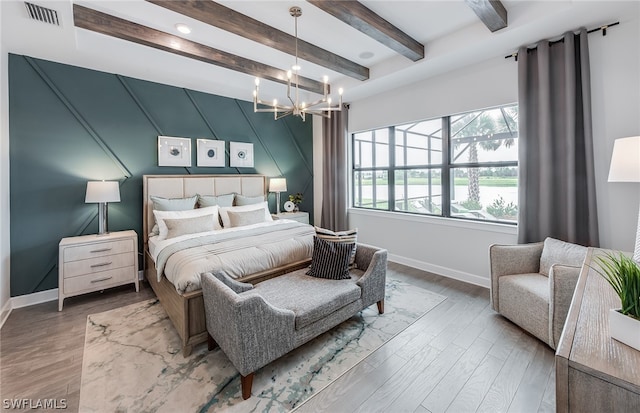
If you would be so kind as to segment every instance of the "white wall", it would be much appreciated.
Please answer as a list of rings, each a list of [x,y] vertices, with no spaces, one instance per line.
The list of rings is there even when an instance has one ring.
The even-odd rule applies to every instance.
[[[621,19],[621,25],[609,29],[606,38],[597,33],[590,35],[593,125],[601,247],[633,251],[638,208],[640,199],[640,184],[606,183],[614,138],[640,134],[640,3],[637,14]],[[408,217],[404,215],[351,209],[349,213],[350,227],[359,227],[359,241],[388,248],[393,260],[444,275],[488,286],[489,271],[488,248],[491,243],[516,243],[516,228],[484,223],[462,223],[458,221],[426,217]],[[517,62],[499,57],[426,80],[416,84],[360,101],[351,102],[350,132],[364,130],[510,103],[517,101]]]
[[[4,36],[0,32],[0,144],[0,326],[3,324],[10,310],[10,298],[9,235],[9,138],[8,115],[8,56],[4,42]],[[0,19],[1,21],[2,6],[0,4]]]

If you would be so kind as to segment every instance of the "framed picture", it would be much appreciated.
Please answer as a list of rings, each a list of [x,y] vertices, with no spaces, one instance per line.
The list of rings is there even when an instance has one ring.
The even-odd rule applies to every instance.
[[[252,143],[230,142],[230,167],[254,167],[254,158],[253,145]]]
[[[225,151],[225,141],[205,139],[197,139],[197,167],[224,167],[226,158]]]
[[[172,166],[189,167],[192,165],[191,158],[191,138],[182,138],[166,136],[158,136],[158,166]]]

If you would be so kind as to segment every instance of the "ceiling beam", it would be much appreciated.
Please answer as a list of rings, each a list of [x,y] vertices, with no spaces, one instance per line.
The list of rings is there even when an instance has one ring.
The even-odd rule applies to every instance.
[[[500,0],[464,0],[467,4],[487,27],[492,32],[502,29],[507,27],[507,11]]]
[[[296,52],[295,37],[227,7],[210,0],[145,0],[149,2],[216,27],[294,56]],[[309,62],[314,63],[326,68],[359,80],[367,80],[369,76],[369,69],[347,59],[298,38],[298,57]]]
[[[286,72],[277,68],[219,50],[167,33],[82,6],[73,4],[74,26],[81,28],[183,56],[276,82],[286,84]],[[299,88],[323,95],[324,83],[303,77],[299,77]]]
[[[417,41],[365,6],[357,1],[350,0],[346,1],[312,0],[306,0],[310,3],[330,14],[402,55],[414,61],[424,58],[424,45]]]

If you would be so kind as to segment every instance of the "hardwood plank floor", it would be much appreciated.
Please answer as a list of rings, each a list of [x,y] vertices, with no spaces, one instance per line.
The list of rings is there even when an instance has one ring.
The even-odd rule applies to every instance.
[[[554,354],[552,350],[491,310],[488,290],[390,262],[389,273],[406,282],[446,296],[446,300],[298,408],[297,412],[415,412],[420,413],[490,411],[532,412],[555,412],[555,385]],[[66,399],[69,412],[78,411],[86,316],[154,297],[153,293],[146,283],[141,283],[141,291],[137,294],[131,286],[124,286],[98,293],[66,299],[63,312],[57,312],[57,301],[14,310],[0,332],[0,399]]]

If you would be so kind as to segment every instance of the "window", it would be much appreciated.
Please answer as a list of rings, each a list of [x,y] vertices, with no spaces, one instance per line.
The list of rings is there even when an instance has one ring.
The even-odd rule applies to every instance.
[[[518,150],[517,129],[518,112],[516,105],[488,109],[352,134],[353,156],[353,207],[421,214],[500,222],[516,223],[518,206]]]

